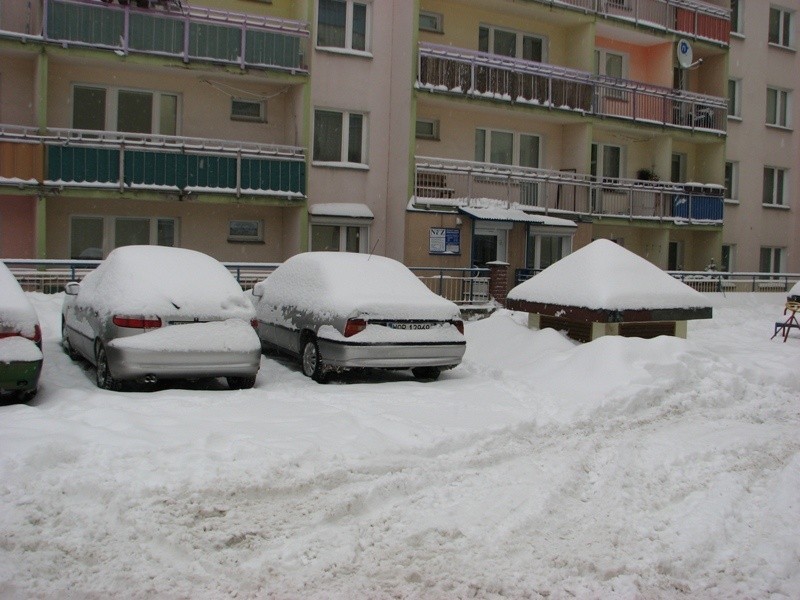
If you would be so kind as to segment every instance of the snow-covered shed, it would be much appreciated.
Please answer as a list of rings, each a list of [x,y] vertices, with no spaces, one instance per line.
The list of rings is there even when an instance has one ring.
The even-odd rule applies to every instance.
[[[510,291],[507,298],[507,308],[528,312],[530,327],[566,330],[569,336],[580,341],[589,341],[604,335],[617,335],[648,338],[663,335],[686,337],[688,319],[712,318],[712,309],[709,301],[700,293],[674,278],[651,263],[611,241],[602,239],[595,241],[562,259]]]

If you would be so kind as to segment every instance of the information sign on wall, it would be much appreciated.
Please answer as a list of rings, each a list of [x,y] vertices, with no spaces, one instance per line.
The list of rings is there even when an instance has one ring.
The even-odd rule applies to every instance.
[[[455,228],[430,228],[429,249],[429,254],[460,254],[460,230]]]

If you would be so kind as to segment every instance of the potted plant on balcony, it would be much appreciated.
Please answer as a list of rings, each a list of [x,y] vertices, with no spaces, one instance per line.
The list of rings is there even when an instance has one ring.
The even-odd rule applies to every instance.
[[[647,168],[641,168],[636,172],[636,176],[638,180],[645,181],[659,181],[659,177],[654,170]]]

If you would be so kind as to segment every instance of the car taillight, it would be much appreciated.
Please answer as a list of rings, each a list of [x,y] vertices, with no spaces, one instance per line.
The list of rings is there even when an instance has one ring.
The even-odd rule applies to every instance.
[[[19,336],[30,340],[38,344],[41,342],[41,330],[38,324],[34,328],[33,336],[25,335],[16,328],[4,327],[0,327],[0,338],[6,338]]]
[[[464,333],[464,322],[461,320],[454,320],[456,321],[452,321],[452,323],[463,336]]]
[[[41,342],[42,338],[41,329],[39,325],[40,324],[36,324],[34,330],[34,334],[32,338],[30,338],[33,342],[37,343],[37,344]]]
[[[250,324],[253,329],[256,330],[258,329],[258,323],[259,325],[258,319],[254,319],[256,318],[250,320]]]
[[[112,320],[113,324],[119,327],[142,329],[152,329],[161,327],[162,323],[161,319],[157,316],[149,315],[115,315]]]
[[[348,319],[345,325],[344,332],[344,337],[350,337],[362,331],[366,328],[367,324],[366,320],[362,319]]]

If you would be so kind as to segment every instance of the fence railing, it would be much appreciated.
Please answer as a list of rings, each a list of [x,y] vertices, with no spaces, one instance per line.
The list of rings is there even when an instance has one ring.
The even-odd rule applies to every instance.
[[[727,101],[723,98],[646,84],[629,80],[619,79],[553,65],[449,46],[421,43],[418,56],[418,88],[432,92],[493,99],[516,104],[547,107],[548,109],[615,118],[682,129],[725,133],[727,126]]]
[[[715,271],[668,271],[669,274],[701,292],[788,292],[800,279],[800,273],[723,272]],[[408,267],[433,292],[462,306],[479,306],[489,303],[489,269],[479,268]],[[71,281],[78,281],[100,263],[96,260],[21,259],[2,259],[26,291],[57,293],[63,291],[65,284]],[[267,277],[278,267],[280,263],[251,263],[223,262],[245,290],[251,289],[255,284]],[[541,271],[530,269],[517,269],[514,274],[514,285],[521,283]]]
[[[0,143],[10,142],[26,146],[40,144],[45,154],[43,180],[28,183],[55,186],[152,190],[182,194],[198,192],[296,197],[305,197],[305,152],[303,148],[225,140],[217,140],[172,136],[52,128],[42,134],[36,129],[0,124]]]
[[[29,3],[26,11],[21,9],[0,26],[0,36],[21,38],[25,40],[39,40],[64,46],[78,46],[102,49],[125,55],[132,53],[178,58],[186,63],[200,61],[237,65],[242,68],[270,69],[293,73],[307,74],[309,28],[306,22],[185,5],[180,2],[121,2],[117,5],[99,0],[43,0],[43,7]]]
[[[697,38],[727,44],[730,38],[730,10],[702,2],[691,0],[533,0],[542,4],[573,9],[586,13],[595,13],[601,16],[613,19],[627,21]]]
[[[422,204],[448,203],[469,205],[471,201],[486,198],[504,201],[510,205],[533,208],[544,214],[565,215],[573,214],[607,216],[619,216],[639,219],[670,220],[689,223],[720,224],[723,218],[724,195],[722,186],[710,184],[643,181],[627,179],[598,178],[587,174],[420,156],[416,158],[416,170],[415,203]]]

